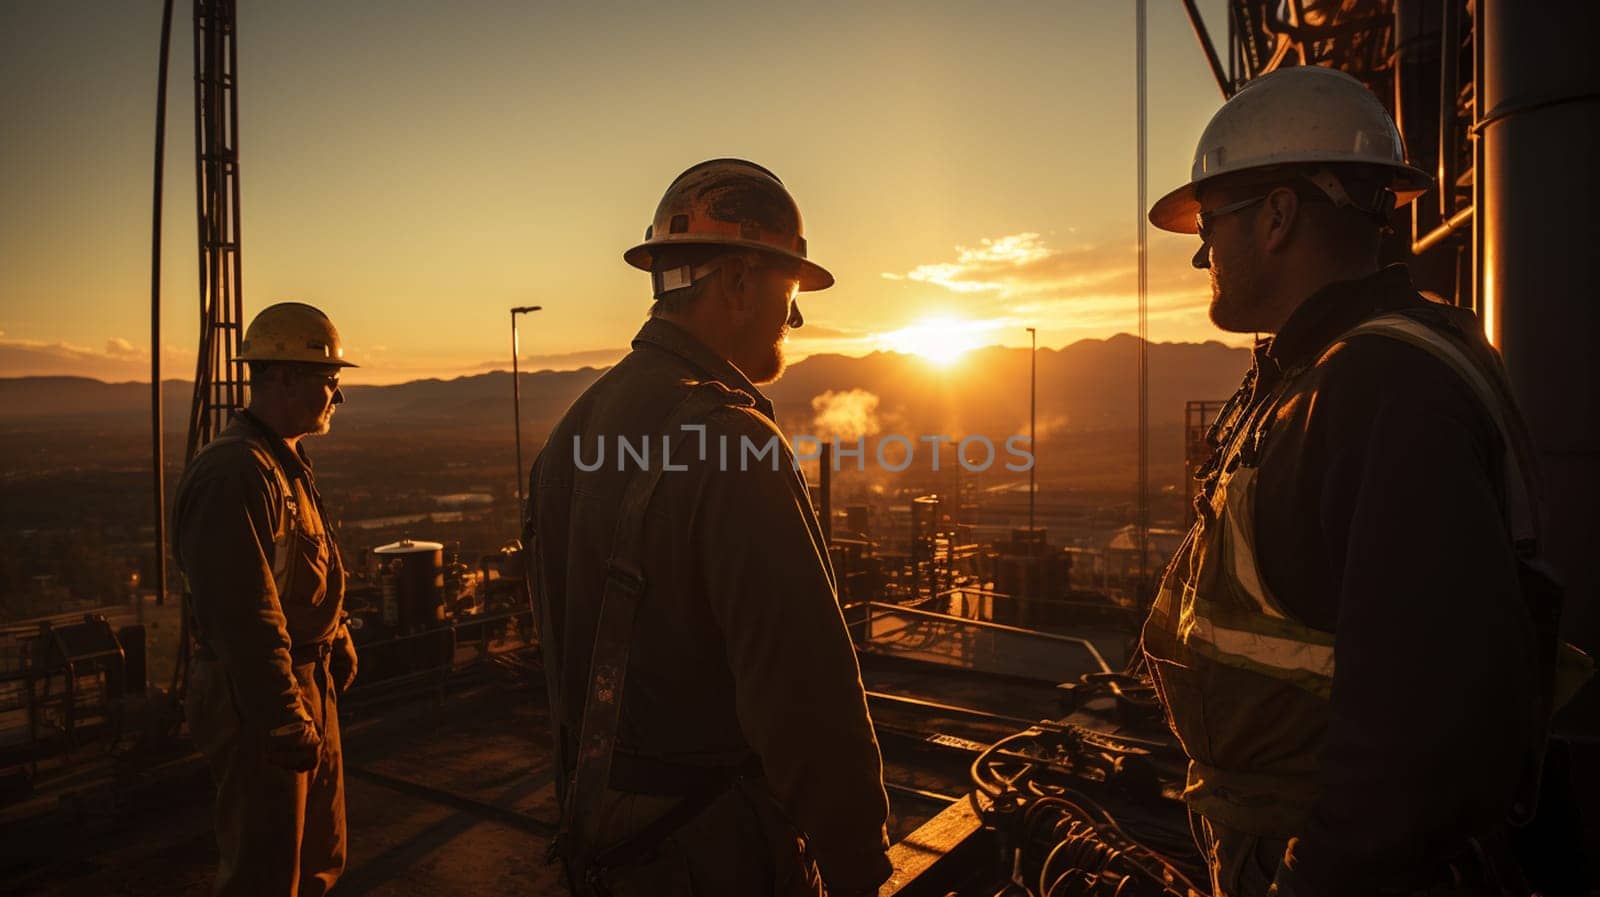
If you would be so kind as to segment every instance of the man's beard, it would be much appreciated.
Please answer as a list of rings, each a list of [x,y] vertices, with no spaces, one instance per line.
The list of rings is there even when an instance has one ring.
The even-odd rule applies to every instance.
[[[1257,331],[1261,329],[1252,318],[1256,303],[1255,299],[1256,285],[1249,266],[1237,259],[1224,261],[1214,257],[1209,271],[1212,289],[1212,298],[1209,309],[1209,317],[1213,324],[1223,331],[1241,333]]]
[[[780,378],[786,368],[786,360],[784,349],[788,328],[784,327],[777,338],[772,344],[765,346],[749,360],[749,368],[743,371],[753,384],[762,385],[773,382]]]
[[[334,413],[331,407],[326,411],[317,417],[312,428],[308,431],[307,435],[325,435],[329,433],[331,429],[331,419]]]

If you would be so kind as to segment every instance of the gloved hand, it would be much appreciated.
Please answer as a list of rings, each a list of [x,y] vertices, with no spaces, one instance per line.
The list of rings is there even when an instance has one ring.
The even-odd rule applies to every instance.
[[[301,720],[269,731],[264,738],[263,755],[266,761],[280,768],[294,772],[307,772],[316,766],[320,755],[322,740],[311,720]]]
[[[332,680],[335,684],[337,694],[342,695],[352,686],[357,677],[358,657],[353,641],[349,636],[348,630],[341,630],[342,635],[334,640],[329,660]]]

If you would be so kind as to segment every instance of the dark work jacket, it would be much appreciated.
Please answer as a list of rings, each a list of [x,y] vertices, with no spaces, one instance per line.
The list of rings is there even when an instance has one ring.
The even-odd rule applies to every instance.
[[[346,579],[337,545],[326,522],[309,460],[247,411],[240,413],[188,463],[182,475],[175,500],[172,545],[191,597],[190,610],[200,648],[217,658],[227,670],[239,712],[246,723],[267,731],[306,717],[292,670],[291,648],[332,640],[339,628]]]
[[[1255,513],[1258,561],[1268,588],[1299,621],[1336,635],[1330,721],[1319,754],[1319,796],[1306,829],[1289,847],[1288,860],[1304,893],[1352,894],[1432,875],[1463,848],[1465,838],[1492,829],[1504,818],[1530,745],[1530,712],[1538,693],[1534,636],[1519,588],[1516,562],[1503,502],[1505,447],[1486,409],[1459,376],[1421,348],[1381,336],[1363,335],[1328,345],[1355,324],[1382,313],[1407,309],[1477,329],[1469,313],[1428,302],[1414,290],[1405,267],[1393,266],[1365,279],[1330,284],[1304,302],[1271,340],[1257,346],[1253,392],[1264,395],[1285,369],[1313,360],[1278,411],[1260,462]]]
[[[675,455],[649,503],[640,561],[646,589],[636,620],[610,787],[616,790],[672,794],[672,784],[651,769],[731,765],[755,755],[770,788],[794,824],[806,833],[823,877],[835,891],[868,890],[888,878],[885,796],[879,750],[869,720],[857,660],[840,611],[823,537],[787,442],[776,427],[771,404],[746,377],[674,324],[653,318],[637,333],[632,352],[581,395],[554,430],[534,467],[531,512],[537,540],[536,562],[560,651],[560,696],[569,741],[579,730],[601,597],[623,488],[640,466],[635,455],[619,451],[619,436],[637,451],[648,436],[648,464],[661,465],[663,419],[696,382],[713,381],[751,397],[753,406],[723,408],[705,419],[705,454],[692,436]],[[771,444],[775,452],[759,459],[742,442],[759,449]]]

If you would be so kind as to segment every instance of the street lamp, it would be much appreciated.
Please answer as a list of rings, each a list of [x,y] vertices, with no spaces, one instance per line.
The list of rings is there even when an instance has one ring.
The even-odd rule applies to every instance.
[[[520,416],[520,394],[518,365],[519,343],[517,324],[517,315],[540,311],[542,306],[522,306],[510,308],[511,320],[512,343],[514,419],[516,452],[516,478],[517,512],[520,518],[524,506],[523,483],[524,472],[522,462]]]
[[[1035,524],[1035,475],[1038,459],[1035,435],[1036,413],[1036,356],[1037,350],[1036,327],[1026,328],[1030,335],[1030,449],[1034,457],[1029,469],[1029,503],[1028,526],[1031,539]]]

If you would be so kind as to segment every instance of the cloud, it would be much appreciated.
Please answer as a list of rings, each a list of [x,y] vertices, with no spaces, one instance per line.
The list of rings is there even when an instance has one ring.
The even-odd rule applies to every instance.
[[[884,273],[885,279],[928,283],[959,293],[993,292],[1003,296],[1045,288],[1093,282],[1120,273],[1114,268],[1108,270],[1110,259],[1106,258],[1103,247],[1088,245],[1065,251],[1048,246],[1038,233],[1027,232],[981,239],[976,247],[957,246],[955,260],[922,264],[903,274]]]
[[[959,293],[992,293],[1004,298],[1045,292],[1068,293],[1084,292],[1126,279],[1130,290],[1136,273],[1136,247],[1109,242],[1079,244],[1064,249],[1049,246],[1039,234],[1030,232],[981,239],[977,247],[957,246],[955,260],[922,264],[903,274],[883,273],[885,280],[924,282]],[[1152,254],[1151,273],[1168,274],[1171,252],[1163,252],[1161,259]]]
[[[955,246],[954,259],[924,263],[904,273],[884,273],[885,280],[928,284],[964,296],[966,312],[972,317],[1045,321],[1052,329],[1093,330],[1132,329],[1136,326],[1137,256],[1134,245],[1106,241],[1055,248],[1037,233],[1027,232],[980,239],[976,246]],[[1206,280],[1187,264],[1192,249],[1181,241],[1161,240],[1152,245],[1149,263],[1149,318],[1187,319],[1203,314],[1207,304]]]
[[[135,380],[149,381],[149,350],[120,337],[113,337],[99,350],[62,341],[53,342],[18,339],[0,339],[0,376],[13,377],[38,376],[82,376],[113,382]],[[194,349],[168,345],[162,348],[163,378],[193,376]]]

